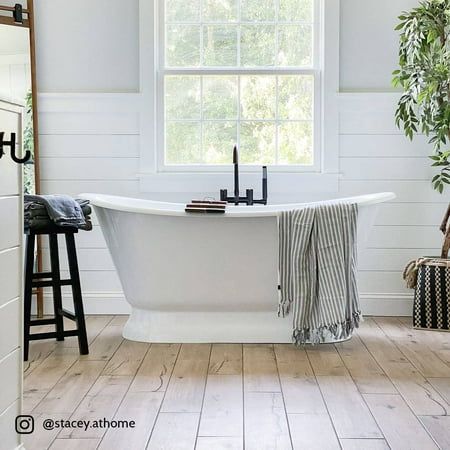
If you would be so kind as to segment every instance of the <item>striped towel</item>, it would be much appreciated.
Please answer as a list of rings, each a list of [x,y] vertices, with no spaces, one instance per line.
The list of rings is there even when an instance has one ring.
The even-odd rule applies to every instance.
[[[296,345],[308,342],[320,343],[330,338],[344,339],[352,335],[353,329],[358,326],[361,316],[356,278],[357,262],[357,204],[335,203],[310,207],[300,210],[282,212],[278,218],[279,236],[280,301],[278,314],[283,317],[288,314],[293,303],[293,340]]]

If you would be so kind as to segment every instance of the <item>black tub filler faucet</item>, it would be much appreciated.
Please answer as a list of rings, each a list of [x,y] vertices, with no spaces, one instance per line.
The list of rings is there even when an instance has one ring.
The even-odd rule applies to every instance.
[[[247,189],[245,198],[240,196],[239,181],[239,172],[238,151],[236,145],[233,150],[234,179],[234,196],[229,197],[227,189],[220,189],[220,200],[224,201],[238,205],[242,203],[249,205],[260,204],[267,205],[267,166],[262,166],[262,199],[254,199],[254,193],[253,189]]]

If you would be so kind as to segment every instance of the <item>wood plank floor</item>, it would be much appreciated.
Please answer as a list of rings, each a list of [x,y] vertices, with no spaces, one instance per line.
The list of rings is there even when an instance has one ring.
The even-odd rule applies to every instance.
[[[172,449],[228,450],[351,449],[359,450],[382,449],[407,450],[450,449],[450,333],[413,330],[408,318],[367,318],[352,340],[342,344],[299,348],[290,345],[254,344],[149,344],[126,341],[120,335],[126,316],[88,316],[87,322],[91,354],[79,357],[76,338],[68,338],[63,342],[43,341],[31,343],[30,358],[24,369],[24,414],[32,414],[36,424],[34,434],[24,435],[24,445],[29,450],[60,449],[70,450],[111,449],[119,450]],[[89,421],[97,426],[43,430],[45,419],[69,421]],[[134,429],[106,429],[98,424],[102,419],[135,421]]]

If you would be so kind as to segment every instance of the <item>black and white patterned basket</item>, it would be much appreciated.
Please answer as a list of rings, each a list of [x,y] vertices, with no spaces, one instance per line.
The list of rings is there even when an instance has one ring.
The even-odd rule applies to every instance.
[[[413,324],[414,328],[441,330],[450,330],[450,259],[438,259],[425,258],[416,261],[417,275],[417,280],[415,288],[413,320]]]

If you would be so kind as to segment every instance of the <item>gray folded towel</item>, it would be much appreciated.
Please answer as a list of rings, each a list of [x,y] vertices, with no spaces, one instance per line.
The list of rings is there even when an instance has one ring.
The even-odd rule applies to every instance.
[[[31,202],[24,202],[25,210],[25,216],[31,218],[41,218],[45,217],[49,220],[51,220],[48,214],[47,209],[45,205],[37,203]],[[79,204],[85,217],[90,216],[92,212],[92,209],[87,200],[80,200],[76,199],[75,201]]]
[[[48,216],[38,216],[30,218],[25,218],[24,223],[25,221],[24,227],[25,231],[32,230],[36,232],[45,230],[60,229],[61,227],[56,226],[52,220]],[[92,223],[90,217],[86,215],[86,225],[79,228],[85,231],[92,231]]]
[[[27,216],[27,212],[42,205],[44,206],[50,219],[54,225],[62,227],[82,228],[86,227],[86,220],[82,208],[78,202],[71,197],[64,195],[24,195],[25,211],[25,216]]]

